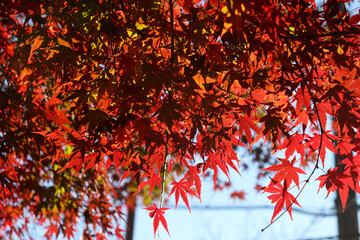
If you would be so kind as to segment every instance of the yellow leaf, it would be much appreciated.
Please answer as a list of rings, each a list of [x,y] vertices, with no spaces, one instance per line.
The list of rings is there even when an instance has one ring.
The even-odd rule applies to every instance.
[[[131,37],[137,38],[138,36],[138,34],[129,29],[130,30],[127,30],[128,35]]]
[[[116,72],[115,68],[111,68],[110,70],[109,68],[109,72],[111,75],[115,75],[115,70]]]
[[[224,28],[228,30],[229,29],[231,28],[233,24],[231,23],[225,22],[224,24]]]
[[[295,35],[295,27],[289,27],[289,33],[293,35],[294,33]]]
[[[229,11],[227,7],[228,6],[224,6],[221,10],[222,13],[226,15]]]
[[[57,39],[60,46],[61,45],[67,47],[71,49],[72,49],[72,48],[71,44],[63,39],[62,39],[58,37]]]
[[[67,155],[70,155],[72,153],[73,149],[73,147],[69,145],[66,145],[66,150],[63,152]]]
[[[55,204],[52,209],[52,212],[54,215],[59,214],[59,210],[56,204]]]
[[[241,4],[241,9],[244,13],[246,9],[244,4]]]
[[[138,30],[141,30],[148,27],[147,25],[142,23],[136,22],[136,24],[135,25]]]
[[[344,51],[341,47],[340,44],[337,49],[337,53],[340,55],[341,55],[345,52]]]
[[[43,41],[43,37],[39,35],[34,39],[31,49],[30,54],[28,60],[30,60],[34,53],[41,45]]]
[[[225,22],[224,25],[224,27],[222,31],[221,36],[222,36],[227,32],[228,32],[230,28],[231,28],[233,24],[231,23]]]
[[[45,207],[42,207],[41,210],[42,214],[46,216],[47,210]]]

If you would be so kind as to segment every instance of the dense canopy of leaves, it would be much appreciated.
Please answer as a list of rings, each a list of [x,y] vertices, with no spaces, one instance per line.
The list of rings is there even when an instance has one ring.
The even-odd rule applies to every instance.
[[[291,215],[292,203],[299,204],[289,189],[306,185],[316,169],[323,168],[327,149],[341,156],[338,168],[324,169],[320,181],[320,188],[325,187],[329,193],[339,189],[345,204],[349,187],[359,192],[360,110],[360,89],[359,14],[347,12],[342,1],[326,0],[321,8],[312,1],[284,0],[265,0],[258,3],[246,0],[177,0],[171,1],[127,0],[6,0],[0,3],[0,234],[4,237],[14,234],[26,239],[28,223],[31,219],[47,227],[46,237],[63,236],[71,238],[80,221],[85,223],[83,235],[86,239],[101,238],[114,234],[121,238],[121,231],[126,228],[122,220],[122,207],[130,204],[128,200],[133,193],[163,195],[167,176],[173,184],[167,184],[168,194],[174,194],[178,203],[179,195],[189,208],[188,194],[201,198],[201,176],[211,172],[215,185],[219,170],[228,176],[229,168],[239,170],[239,160],[234,146],[252,149],[257,143],[269,142],[274,152],[284,150],[284,157],[265,170],[276,172],[267,187],[258,188],[270,194],[269,199],[276,204],[273,219],[285,206]],[[168,230],[164,216],[166,208],[155,204],[147,208],[154,219],[154,231],[160,223]],[[315,166],[309,174],[303,172],[310,166]]]

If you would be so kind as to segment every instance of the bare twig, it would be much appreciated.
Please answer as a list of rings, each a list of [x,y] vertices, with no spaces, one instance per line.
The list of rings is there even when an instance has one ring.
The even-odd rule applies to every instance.
[[[318,150],[318,153],[315,166],[309,176],[305,181],[305,183],[302,187],[292,203],[277,217],[269,224],[264,228],[260,231],[264,231],[279,219],[287,212],[289,211],[289,210],[297,200],[300,195],[303,191],[307,185],[317,169],[319,168],[320,153],[322,149],[323,145],[323,136],[325,132],[321,122],[319,111],[316,104],[315,98],[311,91],[311,88],[306,79],[306,76],[302,70],[300,68],[300,73],[309,92],[312,101],[314,105],[314,109],[317,115],[319,125],[320,135],[320,142]],[[289,49],[292,55],[294,55],[294,54],[290,45],[289,43]],[[295,57],[295,63],[299,66],[300,66],[299,62]]]
[[[166,175],[167,169],[167,159],[169,152],[168,154],[169,140],[169,136],[171,129],[166,128],[165,133],[166,131],[166,141],[164,159],[164,163],[162,171],[162,183],[160,199],[159,208],[162,208],[164,200],[165,190]],[[171,69],[175,60],[174,40],[174,31],[173,33],[174,27],[173,0],[169,0],[170,19],[172,32],[171,35],[171,49],[170,64]],[[158,230],[158,239],[160,239],[160,233]],[[168,89],[168,90],[170,94],[171,89]]]

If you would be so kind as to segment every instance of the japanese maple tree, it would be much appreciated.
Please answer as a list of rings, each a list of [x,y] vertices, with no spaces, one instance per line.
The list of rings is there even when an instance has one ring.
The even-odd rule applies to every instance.
[[[0,6],[0,236],[16,235],[22,239],[30,235],[27,227],[30,221],[46,226],[46,237],[73,237],[77,227],[82,224],[84,239],[101,239],[115,234],[120,240],[126,226],[122,212],[134,193],[161,203],[146,207],[154,221],[154,234],[161,223],[169,233],[162,204],[168,196],[174,194],[177,206],[180,196],[190,210],[189,194],[201,199],[201,183],[204,175],[212,175],[215,186],[220,171],[228,177],[230,169],[242,172],[241,164],[235,146],[253,150],[258,143],[270,143],[272,152],[285,151],[280,161],[266,166],[264,170],[274,173],[268,186],[259,187],[275,205],[272,223],[283,210],[291,214],[293,204],[301,205],[296,199],[316,172],[320,173],[319,186],[330,193],[339,189],[344,209],[349,188],[359,192],[360,110],[360,73],[359,12],[347,12],[343,1],[334,0],[324,1],[320,9],[313,1],[277,0],[252,1],[246,0],[177,0],[157,1],[125,0],[4,0]],[[338,168],[324,169],[326,156],[330,151],[341,156]]]

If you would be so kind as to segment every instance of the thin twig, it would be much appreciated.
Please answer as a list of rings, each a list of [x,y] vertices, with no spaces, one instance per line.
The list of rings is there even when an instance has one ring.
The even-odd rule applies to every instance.
[[[159,208],[162,208],[163,203],[164,199],[165,187],[166,176],[167,166],[168,146],[169,138],[169,134],[167,130],[166,132],[166,140],[165,153],[164,164],[162,172],[162,185],[160,199]]]
[[[167,159],[169,152],[168,154],[169,140],[169,136],[171,129],[167,128],[166,129],[165,131],[166,133],[165,154],[164,159],[164,163],[162,171],[162,183],[160,199],[159,208],[162,208],[164,200],[165,190],[166,175],[167,169]],[[171,49],[170,64],[171,69],[175,60],[174,39],[174,23],[173,4],[173,0],[169,0],[170,19],[172,32],[171,35]],[[160,231],[158,231],[158,239],[160,239]],[[170,89],[172,88],[168,89],[169,94],[171,93],[172,89]],[[170,82],[170,86],[172,85]]]
[[[287,212],[289,211],[289,210],[297,200],[300,195],[303,191],[309,182],[311,178],[319,167],[318,168],[320,158],[320,154],[323,146],[323,136],[325,132],[322,125],[318,108],[317,107],[316,102],[314,96],[311,91],[310,85],[308,83],[306,79],[306,76],[302,70],[300,68],[300,73],[309,92],[312,101],[314,105],[314,109],[317,115],[318,119],[320,134],[320,142],[318,150],[318,153],[315,166],[309,176],[305,181],[305,183],[302,187],[299,192],[291,203],[277,218],[260,231],[264,231],[279,219]],[[294,53],[289,43],[289,49],[292,55],[294,55]],[[297,59],[295,57],[295,62],[299,67],[300,65]]]
[[[264,228],[260,231],[264,231],[279,219],[290,209],[297,200],[300,195],[303,191],[309,182],[311,178],[315,172],[318,167],[318,165],[320,154],[320,150],[318,154],[316,164],[308,178],[305,180],[305,184],[302,187],[299,192],[296,196],[294,200],[284,211],[269,224]],[[322,134],[321,137],[319,151],[322,147]]]

